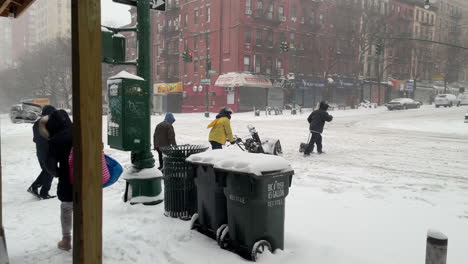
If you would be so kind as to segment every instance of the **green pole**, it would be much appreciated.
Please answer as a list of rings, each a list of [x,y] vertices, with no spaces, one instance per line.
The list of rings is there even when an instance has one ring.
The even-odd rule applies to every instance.
[[[151,63],[150,36],[151,32],[150,15],[150,0],[139,0],[137,3],[137,28],[138,48],[137,71],[137,75],[141,77],[145,80],[144,88],[144,92],[148,97],[148,105],[151,106],[151,91],[150,87],[151,81]],[[146,111],[145,116],[147,117],[146,124],[143,124],[142,129],[148,130],[147,131],[146,135],[148,144],[143,151],[135,151],[131,153],[131,161],[134,167],[138,169],[153,168],[155,164],[155,161],[150,149],[151,136],[151,119],[150,121],[151,116],[150,107],[144,110]]]
[[[211,62],[208,56],[207,55],[206,62],[206,79],[210,80],[210,83],[208,83],[205,89],[205,96],[206,110],[204,115],[208,118],[210,116],[209,111],[209,89],[211,84],[211,80],[209,72],[210,69],[211,71]]]

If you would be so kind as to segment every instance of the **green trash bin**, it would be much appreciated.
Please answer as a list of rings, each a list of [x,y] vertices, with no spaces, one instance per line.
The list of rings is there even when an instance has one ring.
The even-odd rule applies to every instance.
[[[281,157],[269,155],[246,153],[248,157],[239,162],[226,161],[215,164],[216,173],[226,179],[224,191],[227,201],[227,208],[228,224],[218,230],[217,235],[217,242],[221,248],[227,248],[235,251],[240,255],[255,262],[258,255],[267,249],[273,252],[277,249],[284,249],[285,198],[288,194],[294,172],[286,161]],[[260,169],[265,171],[247,172],[249,166],[254,167],[256,163],[263,163]],[[279,162],[288,165],[282,168]],[[266,170],[270,166],[273,170]]]
[[[164,181],[164,202],[165,214],[166,216],[175,217],[188,221],[197,209],[197,195],[196,188],[193,176],[190,172],[192,166],[184,160],[192,154],[199,153],[207,150],[208,147],[197,145],[178,145],[176,146],[169,146],[160,148],[164,155],[163,177]]]

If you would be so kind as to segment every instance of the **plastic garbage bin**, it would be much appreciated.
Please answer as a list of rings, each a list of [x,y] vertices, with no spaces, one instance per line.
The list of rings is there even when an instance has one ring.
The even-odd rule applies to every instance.
[[[217,238],[218,243],[222,248],[226,248],[230,247],[239,252],[241,256],[256,261],[257,255],[267,249],[273,252],[276,248],[284,249],[285,198],[288,194],[292,178],[293,171],[286,172],[269,172],[265,173],[260,176],[252,174],[244,174],[236,172],[227,172],[225,194],[227,198],[228,224],[224,229],[220,229]]]
[[[288,161],[281,157],[277,156],[242,152],[242,154],[233,156],[227,159],[218,159],[214,164],[215,173],[217,177],[225,180],[224,193],[226,197],[228,223],[217,230],[217,241],[221,248],[227,248],[235,251],[244,257],[255,261],[266,248],[273,252],[276,249],[284,249],[285,198],[288,194],[294,172]]]
[[[186,161],[192,164],[192,168],[191,172],[195,182],[197,190],[197,213],[192,216],[191,229],[195,229],[204,234],[216,240],[216,232],[223,224],[227,224],[227,211],[226,198],[224,194],[224,188],[225,182],[223,177],[224,173],[216,173],[211,163],[203,160],[201,157],[205,154],[212,154],[218,152],[217,150],[189,156]]]
[[[164,167],[163,171],[164,187],[164,200],[165,216],[176,217],[185,220],[189,220],[196,211],[197,206],[196,187],[194,181],[193,176],[190,172],[192,168],[185,160],[189,155],[206,151],[208,147],[197,145],[179,145],[175,146],[169,146],[160,148],[164,155]]]

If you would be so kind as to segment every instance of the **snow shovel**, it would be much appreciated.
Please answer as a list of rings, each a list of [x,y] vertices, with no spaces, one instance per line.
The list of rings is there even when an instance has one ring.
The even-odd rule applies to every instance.
[[[300,143],[300,145],[299,152],[302,153],[304,152],[309,143],[311,139],[311,134],[310,132],[308,138],[307,143]]]

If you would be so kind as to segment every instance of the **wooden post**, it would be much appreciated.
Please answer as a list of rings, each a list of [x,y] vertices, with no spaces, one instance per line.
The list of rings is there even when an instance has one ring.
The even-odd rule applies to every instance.
[[[86,264],[102,264],[102,170],[101,166],[102,142],[102,99],[101,76],[101,48],[100,1],[92,0],[72,0],[72,51],[73,107],[73,122],[74,176],[73,197],[74,201],[73,234],[73,263]]]
[[[429,230],[427,234],[426,257],[425,264],[446,264],[448,239],[444,234],[438,231],[434,230]]]
[[[0,264],[7,264],[9,263],[6,244],[5,234],[3,226],[3,216],[2,209],[3,211],[2,190],[2,175],[1,154],[1,119],[0,121]]]

